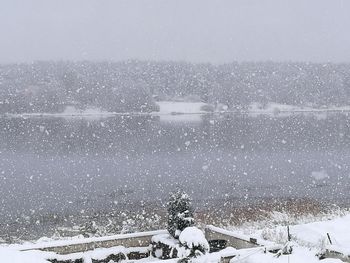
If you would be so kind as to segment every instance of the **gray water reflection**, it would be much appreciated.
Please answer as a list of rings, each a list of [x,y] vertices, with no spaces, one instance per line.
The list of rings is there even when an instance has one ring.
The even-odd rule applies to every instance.
[[[2,118],[0,124],[0,220],[3,224],[28,216],[49,213],[73,213],[82,211],[88,213],[130,207],[141,201],[161,204],[167,197],[169,192],[179,186],[189,192],[198,206],[211,205],[224,201],[245,204],[258,200],[294,197],[316,199],[321,201],[337,203],[348,203],[350,184],[350,129],[350,120],[347,114],[330,114],[323,118],[313,115],[303,115],[297,114],[281,117],[262,115],[253,117],[248,115],[196,116],[196,120],[171,121],[171,118],[163,119],[153,116],[114,117],[96,120],[52,118]]]

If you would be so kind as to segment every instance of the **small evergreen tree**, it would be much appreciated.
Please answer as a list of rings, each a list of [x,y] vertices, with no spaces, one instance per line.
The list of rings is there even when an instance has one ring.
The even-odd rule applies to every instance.
[[[168,228],[167,228],[169,232],[174,238],[178,238],[181,232],[187,227],[194,225],[193,210],[190,197],[184,192],[180,190],[174,193],[171,193],[169,200],[167,204],[168,216]]]

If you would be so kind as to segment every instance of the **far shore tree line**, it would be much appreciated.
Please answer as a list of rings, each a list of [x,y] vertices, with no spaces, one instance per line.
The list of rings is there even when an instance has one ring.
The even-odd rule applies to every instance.
[[[14,64],[0,65],[0,113],[21,113],[46,112],[51,113],[62,112],[68,106],[73,106],[78,109],[95,108],[112,112],[147,112],[159,110],[155,100],[176,100],[183,99],[191,101],[203,101],[214,105],[221,104],[227,105],[229,109],[245,109],[250,103],[257,102],[263,106],[270,102],[300,106],[324,107],[350,105],[350,64],[333,64],[258,62],[234,63],[218,65],[206,64],[194,64],[183,62],[127,61],[119,62],[53,62],[47,61],[28,64]]]

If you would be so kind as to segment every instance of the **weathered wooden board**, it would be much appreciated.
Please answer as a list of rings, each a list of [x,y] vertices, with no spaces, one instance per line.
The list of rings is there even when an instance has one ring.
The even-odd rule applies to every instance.
[[[152,236],[160,234],[164,234],[169,233],[165,230],[156,231],[142,232],[130,234],[125,234],[103,237],[82,239],[66,241],[55,241],[48,244],[39,244],[28,246],[23,247],[22,251],[31,250],[38,250],[45,251],[54,252],[58,254],[69,254],[88,251],[93,250],[97,248],[107,248],[119,246],[130,247],[146,247],[150,245]]]
[[[47,260],[52,263],[82,263],[86,262],[86,258],[88,262],[97,263],[101,263],[118,262],[126,259],[131,260],[138,260],[140,259],[149,257],[149,253],[139,252],[131,252],[126,254],[119,252],[116,253],[112,253],[101,258],[101,256],[97,259],[93,257],[79,256],[72,255],[70,259],[69,260],[70,255],[68,254],[65,259],[57,258],[48,258]]]
[[[237,234],[231,231],[230,231],[220,228],[214,226],[208,225],[205,229],[205,236],[208,241],[211,240],[215,240],[222,239],[227,240],[227,246],[230,246],[237,249],[241,249],[258,247],[265,246],[268,251],[275,252],[279,250],[282,246],[279,245],[272,242],[270,242],[263,240],[259,240],[250,237]]]

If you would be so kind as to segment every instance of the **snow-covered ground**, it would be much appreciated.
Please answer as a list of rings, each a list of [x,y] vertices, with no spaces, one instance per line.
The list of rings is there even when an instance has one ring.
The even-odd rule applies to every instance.
[[[328,241],[327,233],[329,233],[334,245],[338,244],[339,246],[343,245],[350,248],[350,237],[348,233],[350,226],[350,214],[346,214],[342,216],[333,217],[329,215],[329,216],[320,217],[318,220],[312,220],[312,216],[308,217],[300,218],[300,221],[304,221],[306,223],[299,223],[295,224],[295,219],[285,217],[277,219],[279,215],[283,217],[281,213],[276,212],[276,215],[270,219],[270,221],[279,220],[279,222],[267,222],[265,221],[254,224],[245,224],[239,227],[232,227],[231,230],[245,235],[249,235],[259,239],[263,239],[279,243],[284,243],[287,239],[287,225],[290,225],[290,232],[293,241],[297,242],[300,245],[312,248],[323,248],[327,245]]]
[[[292,254],[278,257],[274,254],[264,253],[264,248],[258,248],[237,250],[232,248],[228,248],[220,252],[202,256],[193,260],[196,262],[218,262],[221,256],[226,255],[236,255],[231,261],[232,263],[236,262],[255,263],[281,263],[285,262],[310,263],[316,262],[331,263],[338,263],[343,261],[336,259],[327,259],[320,261],[315,255],[327,248],[346,253],[350,253],[350,237],[349,233],[350,225],[350,214],[346,215],[328,220],[295,225],[290,226],[291,241],[290,244],[293,248]],[[23,263],[43,263],[48,256],[56,256],[51,252],[29,251],[20,252],[21,249],[25,249],[39,247],[39,244],[25,244],[23,245],[4,245],[0,246],[0,262]],[[287,243],[287,230],[286,226],[278,225],[274,227],[271,226],[259,229],[251,228],[235,229],[236,235],[240,231],[245,234],[249,233],[249,235],[258,239],[265,239],[283,245]],[[112,252],[121,251],[126,248],[120,247],[114,247],[116,248],[102,249],[93,252],[77,253],[77,257],[83,257],[87,258],[103,256],[107,255]],[[66,244],[71,244],[72,240],[52,242],[47,242],[46,246],[59,243],[61,245]],[[158,261],[155,257],[141,260],[142,261]],[[331,246],[326,233],[330,235],[332,244]],[[61,258],[65,259],[63,255]]]
[[[245,262],[249,263],[280,262],[298,262],[302,263],[311,262],[319,262],[318,258],[314,255],[323,251],[327,248],[346,254],[350,254],[350,237],[349,233],[350,225],[350,214],[347,215],[327,220],[295,225],[290,225],[291,244],[293,247],[293,254],[286,256],[281,256],[280,258],[276,258],[269,254],[265,254],[259,253],[251,255]],[[265,239],[280,244],[286,243],[288,239],[287,226],[278,225],[272,226],[272,224],[264,228],[259,229],[246,227],[239,229],[235,228],[235,232],[247,234],[258,239]],[[338,259],[325,259],[321,262],[343,262]],[[332,246],[326,234],[328,233],[332,242]]]
[[[249,263],[318,263],[316,262],[323,263],[339,263],[344,262],[338,259],[325,259],[321,261],[315,256],[316,250],[311,250],[307,248],[294,245],[293,248],[293,252],[289,255],[282,255],[278,257],[274,254],[268,253],[264,253],[263,250],[247,250],[241,253],[230,261],[232,263],[238,262]]]
[[[47,263],[47,262],[43,253],[39,251],[30,251],[22,252],[16,249],[4,247],[0,247],[0,262],[3,263]]]

